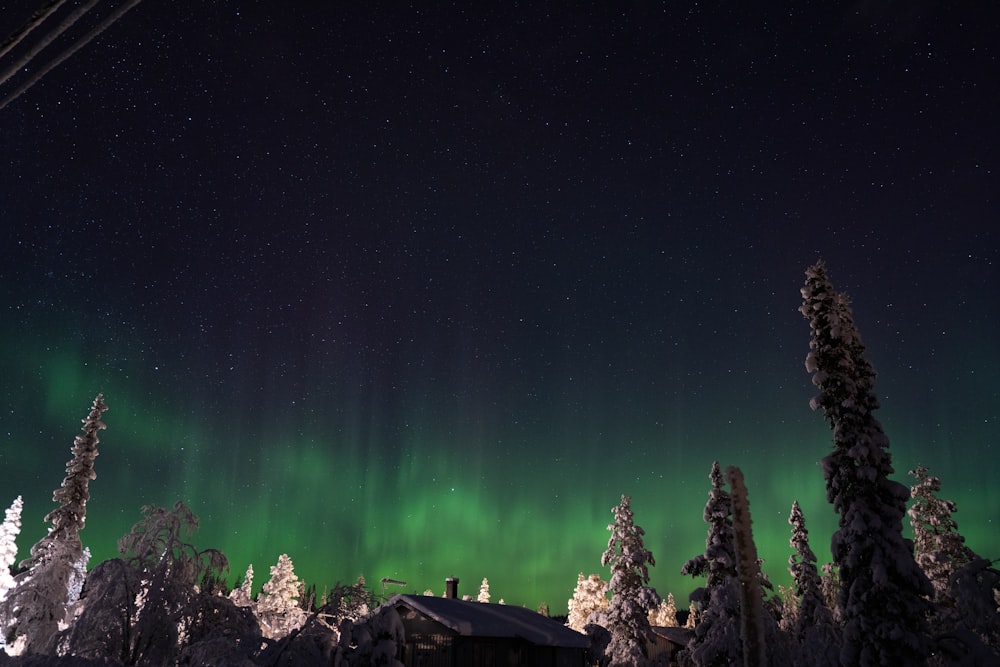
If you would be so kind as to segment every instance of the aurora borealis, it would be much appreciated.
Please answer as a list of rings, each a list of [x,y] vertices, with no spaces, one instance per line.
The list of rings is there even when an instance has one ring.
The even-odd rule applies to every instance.
[[[495,10],[337,9],[313,2],[292,8],[225,2],[142,4],[0,113],[0,188],[4,428],[0,435],[0,505],[25,496],[20,559],[41,535],[78,426],[98,391],[109,403],[83,539],[97,562],[110,556],[145,504],[187,503],[202,521],[195,545],[223,549],[237,577],[253,562],[258,590],[281,552],[290,554],[300,578],[320,588],[364,576],[374,590],[382,576],[408,581],[402,592],[443,591],[445,576],[459,576],[464,594],[488,577],[493,598],[564,613],[579,572],[599,572],[613,506],[627,493],[656,560],[650,583],[680,600],[698,583],[678,574],[683,562],[703,550],[711,461],[742,467],[748,485],[758,550],[775,584],[786,584],[790,503],[798,499],[821,560],[836,522],[818,463],[832,443],[823,417],[809,410],[808,325],[797,311],[804,268],[822,256],[838,289],[848,291],[874,366],[898,481],[921,462],[940,478],[971,548],[1000,558],[998,353],[998,165],[996,20],[918,2],[896,10],[813,8],[786,12],[712,6]],[[36,7],[24,1],[0,12],[6,34]]]

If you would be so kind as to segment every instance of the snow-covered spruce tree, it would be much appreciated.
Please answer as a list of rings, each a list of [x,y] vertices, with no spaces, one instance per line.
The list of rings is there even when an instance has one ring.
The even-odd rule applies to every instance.
[[[481,584],[477,598],[477,601],[481,603],[489,603],[490,599],[490,593],[488,579],[484,577]]]
[[[377,601],[373,604],[374,597],[370,595],[363,574],[359,574],[357,581],[352,587],[353,591],[351,599],[357,602],[357,606],[355,612],[354,620],[358,619],[370,613],[373,608],[377,606]]]
[[[1000,665],[1000,611],[996,594],[1000,589],[1000,571],[993,567],[991,562],[977,555],[968,563],[954,572],[950,580],[949,595],[958,603],[953,607],[944,609],[935,619],[938,624],[936,665]]]
[[[800,606],[800,598],[796,591],[796,587],[794,584],[788,587],[779,584],[778,588],[782,603],[780,611],[780,618],[779,627],[786,633],[792,633],[799,623],[798,617]]]
[[[794,584],[786,591],[785,614],[782,619],[782,626],[790,639],[794,665],[802,667],[837,667],[839,663],[839,636],[832,612],[826,604],[823,589],[823,580],[816,566],[816,557],[808,542],[808,534],[803,513],[797,501],[793,503],[788,521],[792,528],[790,544],[794,551],[788,562]]]
[[[835,573],[831,565],[826,566],[828,584],[820,573],[816,566],[816,557],[808,542],[808,534],[803,513],[797,501],[793,501],[789,519],[792,530],[789,544],[795,551],[789,558],[789,571],[793,578],[795,594],[798,600],[797,623],[789,632],[800,642],[804,640],[804,635],[807,630],[820,626],[828,627],[833,632],[836,627],[833,611],[827,604],[827,596],[835,600],[836,594],[825,593],[824,588],[836,585]]]
[[[915,560],[929,579],[934,589],[937,608],[954,605],[954,600],[949,599],[949,581],[954,572],[971,562],[975,555],[965,544],[965,539],[958,531],[958,526],[952,516],[958,509],[953,501],[939,499],[937,494],[941,489],[940,479],[930,475],[927,468],[922,465],[908,472],[917,480],[911,488],[912,505],[907,509],[914,537]]]
[[[809,402],[813,409],[821,408],[833,431],[834,450],[821,461],[829,500],[839,515],[839,528],[831,540],[831,550],[839,571],[842,587],[838,602],[839,617],[843,625],[841,661],[845,667],[877,665],[924,665],[930,650],[929,630],[926,619],[932,586],[913,558],[911,544],[902,536],[902,522],[910,489],[889,478],[893,471],[888,439],[874,413],[879,405],[874,389],[875,373],[867,359],[847,296],[835,291],[827,276],[824,263],[820,261],[807,269],[800,311],[809,322],[811,331],[810,350],[804,363],[820,393]]]
[[[694,632],[684,652],[689,660],[698,667],[726,667],[742,663],[742,645],[739,633],[740,611],[732,517],[732,497],[723,487],[723,478],[718,461],[714,461],[710,473],[711,488],[703,516],[709,525],[705,552],[687,561],[682,568],[682,574],[698,577],[706,576],[706,585],[690,594],[695,611]]]
[[[710,473],[711,489],[703,514],[704,521],[709,524],[706,546],[706,551],[689,560],[682,568],[682,574],[698,577],[706,576],[706,588],[712,588],[736,576],[736,564],[732,520],[732,497],[725,489],[723,484],[724,480],[718,461],[714,461]]]
[[[632,667],[645,664],[647,657],[646,643],[650,632],[648,617],[649,610],[658,606],[661,600],[654,590],[648,587],[649,576],[648,567],[655,565],[653,555],[644,545],[643,536],[646,532],[635,523],[629,495],[622,495],[620,504],[611,510],[616,520],[607,527],[612,533],[601,561],[602,565],[610,566],[611,578],[609,585],[612,595],[605,617],[611,640],[606,653],[610,667]]]
[[[662,600],[660,605],[656,609],[651,611],[649,615],[649,621],[651,626],[662,627],[678,627],[676,605],[674,597],[672,593],[668,593],[667,598]]]
[[[252,589],[254,573],[252,563],[248,567],[245,573],[244,578],[239,587],[230,592],[229,597],[237,606],[248,607],[252,607],[254,603],[252,599]]]
[[[940,479],[930,474],[925,466],[908,471],[917,481],[911,488],[912,503],[908,511],[914,535],[915,559],[931,581],[935,595],[931,624],[941,648],[932,664],[952,664],[961,657],[992,652],[1000,664],[1000,622],[994,592],[997,582],[997,573],[966,544],[952,515],[958,510],[954,501],[940,499],[937,494],[941,489]]]
[[[829,562],[822,565],[820,569],[821,589],[824,603],[834,616],[835,622],[839,627],[839,620],[837,619],[838,603],[841,587],[838,568],[835,563]]]
[[[299,605],[298,600],[303,591],[303,584],[294,572],[294,566],[288,554],[281,554],[276,564],[270,568],[270,579],[263,587],[257,602],[257,614],[264,636],[273,639],[278,639],[303,625],[306,619],[306,615]]]
[[[685,629],[694,630],[697,624],[697,610],[696,605],[693,601],[689,601],[688,612],[684,627]]]
[[[816,564],[816,557],[808,542],[808,534],[803,513],[797,501],[793,501],[788,522],[792,526],[790,545],[794,551],[789,558],[789,571],[792,576],[794,584],[793,590],[798,602],[796,615],[797,621],[796,625],[788,630],[797,637],[804,628],[817,622],[818,615],[832,623],[832,614],[824,603],[821,579]]]
[[[53,494],[53,501],[59,505],[44,518],[52,524],[48,533],[31,548],[29,557],[20,564],[27,570],[15,577],[14,586],[0,605],[0,617],[9,652],[49,654],[54,651],[56,634],[65,623],[70,586],[77,564],[84,554],[79,532],[84,528],[90,481],[96,478],[94,461],[98,454],[98,433],[107,427],[100,419],[107,408],[102,394],[98,394],[87,417],[83,420],[82,433],[75,438],[63,483]]]
[[[599,574],[590,574],[586,579],[581,571],[578,576],[578,581],[572,597],[568,602],[568,609],[567,626],[581,633],[585,633],[584,629],[593,613],[605,611],[608,607],[608,600],[607,596],[608,584],[600,578]]]
[[[4,521],[0,528],[0,602],[4,599],[7,593],[14,585],[14,580],[11,572],[11,568],[16,560],[17,549],[16,540],[21,528],[21,516],[23,508],[22,496],[18,496],[6,511]]]

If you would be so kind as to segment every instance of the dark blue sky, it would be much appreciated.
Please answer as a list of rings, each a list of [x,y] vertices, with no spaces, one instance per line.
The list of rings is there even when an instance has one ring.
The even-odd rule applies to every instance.
[[[497,599],[562,609],[580,571],[599,571],[611,508],[628,492],[658,563],[652,584],[680,596],[696,584],[679,577],[680,565],[704,547],[703,509],[712,460],[745,468],[760,549],[777,584],[786,582],[788,509],[798,498],[822,559],[835,521],[817,463],[831,445],[827,426],[809,407],[808,327],[797,311],[804,268],[823,256],[837,287],[850,293],[872,359],[900,482],[920,462],[940,476],[972,546],[996,558],[1000,500],[991,471],[999,434],[997,389],[998,165],[997,12],[927,3],[759,8],[651,3],[628,7],[342,8],[323,3],[142,3],[0,112],[4,372],[0,386],[10,410],[0,445],[1,487],[26,499],[23,551],[39,536],[78,422],[99,390],[110,405],[84,541],[103,560],[146,505],[186,500],[202,518],[201,543],[224,549],[238,573],[251,561],[259,573],[286,551],[310,584],[389,576],[437,590],[446,576],[489,577]],[[6,96],[68,41],[58,41],[0,88]],[[11,33],[36,7],[21,1],[0,13],[2,32]],[[66,36],[79,36],[100,18],[90,16]]]

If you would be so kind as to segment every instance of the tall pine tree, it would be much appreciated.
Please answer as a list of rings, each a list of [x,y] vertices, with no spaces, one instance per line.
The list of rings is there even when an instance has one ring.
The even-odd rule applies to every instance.
[[[788,522],[793,527],[789,545],[795,550],[789,558],[789,570],[794,581],[786,604],[786,616],[782,619],[791,641],[795,665],[803,667],[839,667],[839,649],[840,643],[832,612],[826,605],[823,590],[823,580],[816,566],[816,557],[809,544],[805,519],[798,502],[794,500]]]
[[[65,622],[70,587],[84,553],[79,534],[85,523],[90,481],[96,478],[94,462],[98,454],[98,433],[107,427],[100,419],[107,408],[102,394],[98,394],[87,417],[83,421],[82,434],[75,438],[63,483],[53,494],[53,500],[59,505],[44,518],[52,524],[47,534],[31,548],[30,556],[20,564],[27,570],[16,577],[14,587],[0,605],[0,613],[8,646],[17,652],[46,654],[53,651],[57,632]]]
[[[644,664],[647,660],[646,642],[650,632],[648,613],[660,604],[659,596],[647,586],[649,579],[648,566],[655,565],[653,555],[644,545],[643,536],[646,532],[635,523],[629,495],[622,495],[620,504],[612,510],[616,521],[608,527],[612,534],[602,558],[602,564],[611,567],[611,578],[609,585],[612,595],[606,614],[607,628],[612,637],[606,654],[609,659],[609,667],[631,667]]]
[[[788,630],[796,637],[800,637],[806,628],[819,623],[832,624],[832,613],[825,605],[820,574],[816,564],[816,557],[808,542],[808,532],[800,505],[797,501],[793,501],[788,523],[793,527],[789,545],[795,550],[789,558],[789,569],[794,582],[794,594],[799,603],[795,614],[796,624]]]
[[[682,574],[698,577],[706,576],[706,584],[691,594],[692,608],[698,612],[689,616],[689,624],[694,617],[694,633],[686,648],[689,659],[699,667],[724,667],[743,662],[742,644],[739,632],[740,612],[731,496],[723,487],[723,477],[718,461],[714,461],[710,472],[711,490],[702,516],[709,525],[705,551],[686,562],[681,570]]]
[[[839,571],[842,586],[837,605],[843,626],[841,661],[844,667],[883,665],[925,665],[930,646],[927,617],[931,585],[912,557],[912,547],[902,534],[902,522],[910,489],[889,477],[893,472],[888,439],[874,413],[879,406],[874,387],[876,374],[867,359],[847,295],[835,291],[827,276],[825,265],[821,260],[807,270],[800,311],[809,322],[811,331],[810,349],[805,364],[819,393],[810,403],[813,409],[821,408],[833,431],[834,450],[822,460],[828,500],[839,515],[839,528],[831,540],[831,550]]]

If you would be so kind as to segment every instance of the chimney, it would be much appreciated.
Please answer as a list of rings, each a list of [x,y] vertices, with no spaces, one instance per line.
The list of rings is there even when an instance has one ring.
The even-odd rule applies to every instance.
[[[459,578],[455,577],[448,577],[446,580],[446,585],[445,598],[452,599],[458,599],[458,590]]]

